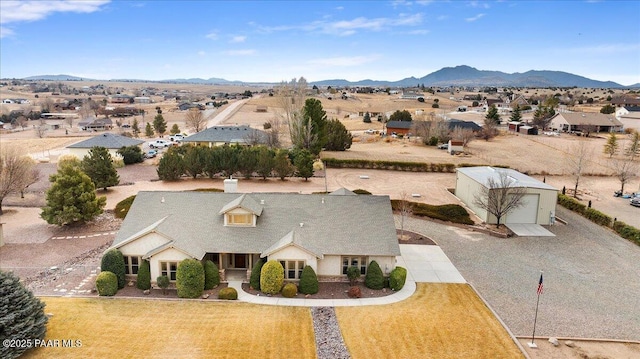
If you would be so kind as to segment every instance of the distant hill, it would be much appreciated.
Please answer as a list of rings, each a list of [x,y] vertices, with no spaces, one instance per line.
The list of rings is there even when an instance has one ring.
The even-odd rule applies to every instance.
[[[44,75],[34,76],[23,78],[23,80],[40,81],[91,81],[92,79],[77,77],[78,76],[66,75],[62,74],[60,75]]]
[[[312,82],[309,84],[323,87],[330,86],[336,87],[353,86],[388,87],[435,86],[439,87],[454,86],[483,87],[487,86],[498,87],[566,87],[601,88],[640,88],[640,83],[629,86],[623,86],[613,81],[599,81],[566,72],[542,70],[532,70],[522,73],[508,73],[497,71],[480,70],[466,65],[451,67],[446,67],[420,78],[410,77],[397,81],[373,80],[369,79],[353,82],[342,79],[335,79]],[[277,83],[257,83],[237,81],[231,81],[221,78],[189,78],[187,79],[170,79],[159,81],[136,80],[130,79],[108,80],[112,81],[176,83],[222,85],[273,85]],[[42,75],[24,78],[24,80],[70,81],[91,80],[69,75]]]

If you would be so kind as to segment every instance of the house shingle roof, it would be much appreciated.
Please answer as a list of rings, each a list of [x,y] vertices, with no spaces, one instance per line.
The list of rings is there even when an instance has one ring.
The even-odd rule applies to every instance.
[[[123,147],[136,146],[143,143],[145,141],[115,134],[108,133],[104,133],[99,135],[77,143],[67,146],[67,148],[83,148],[104,147],[110,149],[119,149]]]
[[[477,167],[466,167],[458,168],[457,171],[464,174],[486,187],[490,178],[493,178],[496,183],[500,183],[500,179],[499,176],[501,172],[505,173],[514,181],[511,187],[519,187],[545,189],[557,191],[557,189],[543,182],[512,169],[502,168],[497,168],[486,166],[479,166]]]
[[[257,129],[254,129],[248,126],[214,126],[185,138],[182,142],[194,142],[233,143],[246,143],[251,138],[258,138],[262,143],[266,142],[267,136],[265,132]]]
[[[259,254],[284,243],[284,238],[291,232],[296,233],[290,242],[317,255],[370,255],[396,256],[400,255],[389,197],[368,195],[356,196],[339,196],[272,193],[253,193],[249,194],[195,192],[139,192],[113,243],[116,248],[131,241],[133,237],[140,237],[143,231],[153,231],[159,233],[173,241],[172,246],[200,259],[206,253],[252,253]],[[255,227],[224,226],[224,216],[220,211],[224,207],[243,196],[261,204],[263,209]]]
[[[606,126],[622,126],[623,124],[616,119],[614,115],[610,115],[598,113],[563,113],[556,114],[556,116],[560,116],[565,119],[568,124],[573,125],[583,125]]]
[[[412,123],[411,121],[390,121],[386,124],[387,129],[411,129]]]

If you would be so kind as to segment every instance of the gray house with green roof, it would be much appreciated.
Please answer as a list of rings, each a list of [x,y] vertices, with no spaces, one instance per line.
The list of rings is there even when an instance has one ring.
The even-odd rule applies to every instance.
[[[149,260],[152,280],[165,274],[174,282],[178,263],[184,259],[211,260],[217,264],[224,278],[225,272],[238,270],[249,275],[253,264],[261,258],[280,261],[285,269],[285,279],[298,280],[305,265],[311,266],[321,278],[344,277],[348,266],[357,266],[364,275],[370,262],[375,259],[387,275],[396,266],[396,258],[400,253],[389,196],[355,195],[313,195],[278,193],[217,193],[195,192],[140,192],[133,203],[111,247],[119,249],[124,255],[128,275],[135,276],[143,260]]]

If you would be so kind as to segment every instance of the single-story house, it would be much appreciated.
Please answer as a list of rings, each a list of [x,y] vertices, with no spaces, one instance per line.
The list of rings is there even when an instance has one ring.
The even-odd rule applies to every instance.
[[[479,132],[482,128],[482,127],[476,123],[472,121],[467,121],[455,119],[452,119],[445,121],[448,126],[449,130],[453,131],[456,127],[463,129],[470,129],[474,132]]]
[[[634,129],[640,132],[640,106],[628,106],[624,107],[617,108],[615,115],[618,120],[623,124],[624,129]]]
[[[626,96],[622,95],[624,96],[619,96],[614,98],[611,100],[611,104],[617,106],[640,106],[640,96]]]
[[[127,275],[135,276],[143,260],[149,260],[152,282],[160,275],[167,275],[172,282],[176,280],[177,265],[184,259],[210,260],[217,264],[223,281],[229,272],[238,271],[249,276],[253,266],[259,259],[280,261],[285,269],[285,280],[299,280],[303,268],[307,265],[312,266],[320,279],[344,279],[348,266],[356,266],[364,276],[370,262],[375,260],[386,275],[395,268],[396,258],[400,253],[389,197],[368,195],[315,195],[283,193],[269,193],[155,192],[142,191],[138,193],[111,247],[119,249],[124,254]]]
[[[475,196],[481,193],[482,188],[489,189],[488,180],[493,179],[496,183],[500,183],[500,172],[505,173],[512,182],[511,187],[519,187],[527,189],[523,201],[523,205],[507,214],[505,218],[501,218],[501,223],[535,224],[544,225],[553,224],[555,217],[557,198],[557,189],[543,182],[514,170],[510,169],[482,166],[480,167],[470,167],[458,168],[456,172],[456,180],[455,195],[481,219],[487,223],[494,224],[498,221],[494,215],[474,204]]]
[[[573,113],[561,112],[563,113],[558,113],[551,119],[550,124],[551,129],[555,131],[568,132],[621,132],[623,129],[623,124],[611,114],[593,113]]]
[[[389,121],[386,125],[386,130],[387,134],[394,133],[394,132],[398,135],[406,135],[411,132],[412,125],[412,121]]]
[[[128,137],[110,133],[104,133],[66,147],[69,149],[70,154],[74,155],[81,159],[88,154],[89,150],[94,147],[103,147],[107,148],[113,159],[122,157],[117,153],[117,150],[123,147],[134,146],[141,146],[145,141]]]
[[[264,131],[252,128],[248,126],[214,126],[189,136],[181,142],[210,147],[233,144],[246,145],[251,145],[257,143],[267,143],[267,135]]]
[[[86,131],[109,130],[113,129],[113,121],[109,118],[103,118],[99,119],[91,117],[85,120],[79,121],[78,126],[81,130]]]

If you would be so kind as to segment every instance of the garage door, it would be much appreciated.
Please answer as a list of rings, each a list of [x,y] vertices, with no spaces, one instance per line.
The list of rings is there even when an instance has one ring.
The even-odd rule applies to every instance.
[[[510,213],[507,216],[505,223],[536,223],[537,219],[538,206],[539,202],[539,194],[528,194],[523,197],[523,206],[515,209]]]

